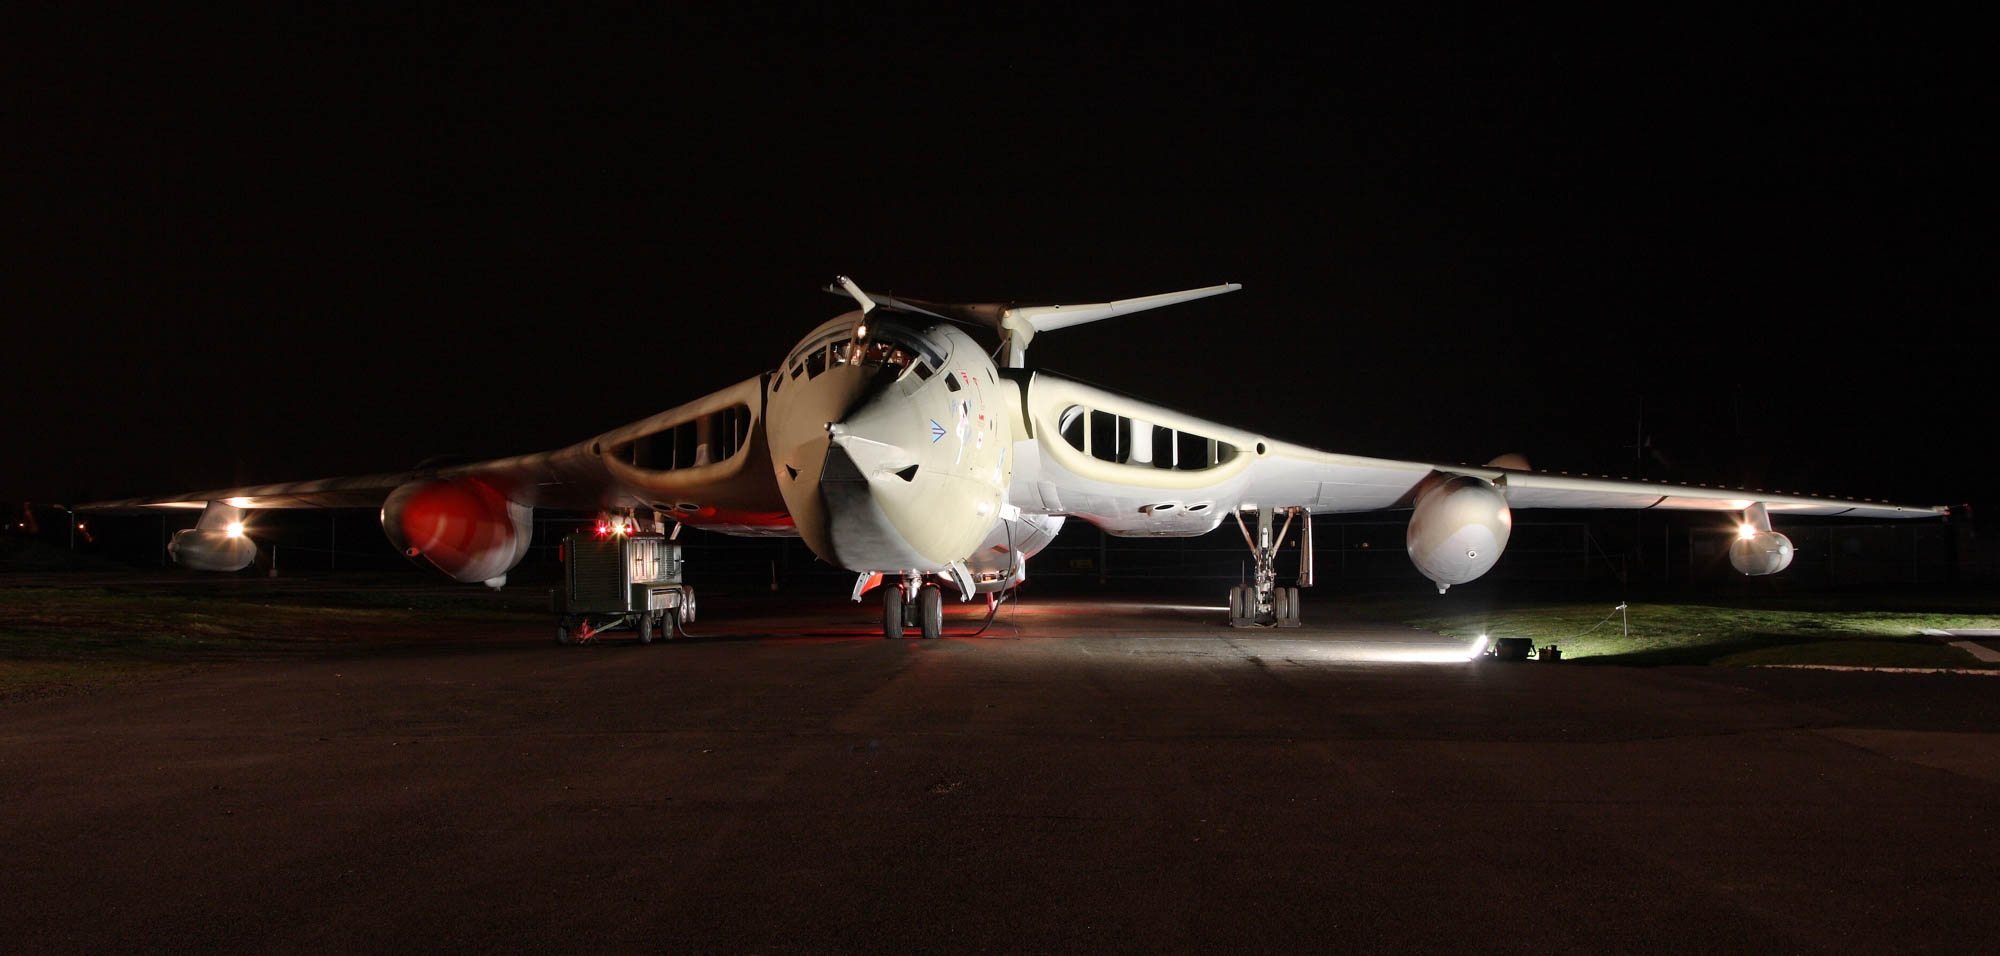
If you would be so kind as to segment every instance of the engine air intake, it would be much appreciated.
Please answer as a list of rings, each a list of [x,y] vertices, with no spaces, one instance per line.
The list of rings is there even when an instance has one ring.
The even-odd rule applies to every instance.
[[[1218,466],[1234,459],[1239,449],[1230,443],[1079,405],[1071,405],[1063,410],[1058,419],[1058,429],[1065,441],[1074,448],[1102,461],[1184,471],[1198,471]]]

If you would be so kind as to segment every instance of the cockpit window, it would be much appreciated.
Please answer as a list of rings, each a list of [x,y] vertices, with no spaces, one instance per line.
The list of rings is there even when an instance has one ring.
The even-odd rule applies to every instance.
[[[863,363],[870,366],[887,366],[894,369],[900,370],[906,367],[910,360],[910,353],[902,347],[887,341],[876,340],[869,343],[863,355]]]
[[[920,381],[927,380],[931,377],[932,372],[929,366],[923,361],[917,361],[911,366],[911,370]]]
[[[888,366],[901,372],[924,364],[918,377],[928,379],[931,370],[943,366],[946,354],[938,349],[937,344],[916,329],[889,321],[872,326],[864,348],[855,349],[850,327],[827,329],[811,341],[802,343],[791,355],[794,378],[802,371],[815,376],[829,367],[858,361],[864,364]]]

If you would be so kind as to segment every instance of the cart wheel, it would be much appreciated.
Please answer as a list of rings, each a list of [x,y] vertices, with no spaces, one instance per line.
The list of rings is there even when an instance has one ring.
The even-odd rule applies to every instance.
[[[575,639],[568,627],[560,623],[556,628],[556,641],[561,644],[571,644],[575,643]]]
[[[690,624],[696,622],[696,606],[695,593],[690,587],[682,590],[682,602],[679,611],[679,620],[682,625]]]
[[[654,637],[654,630],[657,620],[654,614],[650,612],[645,612],[635,622],[635,631],[641,644],[650,644]]]

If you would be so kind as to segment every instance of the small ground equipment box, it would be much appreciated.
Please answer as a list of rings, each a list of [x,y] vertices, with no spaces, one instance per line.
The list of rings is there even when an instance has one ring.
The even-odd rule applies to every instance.
[[[649,643],[656,634],[670,640],[682,626],[695,620],[694,591],[682,582],[683,565],[680,546],[657,534],[590,533],[578,532],[563,538],[561,555],[563,567],[562,585],[554,594],[554,610],[557,616],[557,639],[564,643],[587,641],[609,631],[628,628],[635,632],[641,643]]]

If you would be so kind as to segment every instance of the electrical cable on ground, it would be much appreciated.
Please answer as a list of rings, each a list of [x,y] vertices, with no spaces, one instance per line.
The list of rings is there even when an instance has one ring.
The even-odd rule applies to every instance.
[[[1615,606],[1605,618],[1585,631],[1562,640],[1574,640],[1586,636],[1605,624],[1613,617],[1618,615],[1627,609],[1627,604],[1621,601],[1619,605]]]

